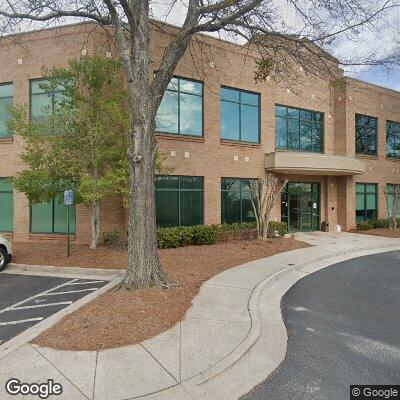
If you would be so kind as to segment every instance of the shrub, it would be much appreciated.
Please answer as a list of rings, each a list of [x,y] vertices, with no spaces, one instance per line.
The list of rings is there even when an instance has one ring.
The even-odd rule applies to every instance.
[[[223,232],[240,232],[244,230],[256,229],[256,223],[254,222],[244,222],[242,223],[225,223],[220,225],[216,225],[222,233]]]
[[[208,245],[231,240],[254,239],[257,235],[254,222],[248,222],[244,223],[239,223],[216,225],[204,225],[173,227],[161,227],[157,228],[157,242],[158,248],[175,248],[190,245]],[[112,230],[102,234],[102,244],[118,248],[127,249],[127,233],[119,230]],[[287,233],[287,224],[282,222],[275,222],[273,221],[269,224],[271,232],[277,230],[281,236]]]
[[[286,222],[276,221],[270,221],[268,227],[268,236],[272,237],[274,236],[274,232],[277,231],[279,235],[279,236],[283,236],[288,233],[288,227]]]
[[[363,221],[358,223],[357,226],[358,229],[361,230],[369,230],[374,228],[374,223],[369,220],[365,221]]]
[[[219,230],[217,226],[198,225],[192,227],[193,238],[192,239],[192,243],[196,245],[208,245],[217,243],[219,239]]]
[[[119,229],[115,229],[110,231],[104,232],[101,235],[100,242],[105,245],[113,247],[122,250],[127,249],[128,243],[127,237],[127,233],[125,231],[117,230]]]
[[[157,229],[157,243],[159,248],[174,248],[189,245],[193,243],[193,231],[192,227],[161,227]]]
[[[375,218],[370,220],[359,222],[356,227],[360,230],[368,230],[376,228],[378,229],[383,228],[389,228],[390,224],[388,219],[379,219]]]
[[[218,230],[219,241],[224,242],[232,240],[245,240],[254,239],[257,237],[256,226],[256,222],[245,222],[243,223],[233,223],[229,224],[215,225]]]
[[[372,224],[374,228],[389,228],[389,220],[387,219],[373,219],[369,221],[372,223]]]

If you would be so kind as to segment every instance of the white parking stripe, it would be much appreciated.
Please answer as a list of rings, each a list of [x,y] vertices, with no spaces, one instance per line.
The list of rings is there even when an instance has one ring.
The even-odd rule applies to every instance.
[[[36,321],[40,321],[44,319],[44,317],[36,317],[38,318],[33,318],[22,320],[12,321],[4,322],[0,322],[0,326],[4,326],[11,325],[19,324]]]
[[[66,294],[76,293],[88,291],[94,291],[100,289],[98,288],[87,288],[89,289],[84,289],[68,291],[56,292],[43,293],[39,295],[41,296],[50,296]]]
[[[105,281],[98,280],[96,281],[92,281],[80,282],[76,282],[69,284],[72,285],[82,285],[93,284],[102,283]]]
[[[25,299],[12,305],[1,310],[0,309],[0,314],[1,314],[10,310],[25,303],[31,301],[29,300],[37,299],[40,295],[44,294],[53,290],[55,290],[68,285],[78,280],[78,278],[76,278],[59,285],[58,285],[47,290],[38,294]]]
[[[60,305],[69,305],[73,303],[73,301],[67,301],[63,302],[60,302],[40,304],[24,306],[19,307],[15,307],[11,310],[10,311],[16,310],[31,309],[36,308],[53,306]]]

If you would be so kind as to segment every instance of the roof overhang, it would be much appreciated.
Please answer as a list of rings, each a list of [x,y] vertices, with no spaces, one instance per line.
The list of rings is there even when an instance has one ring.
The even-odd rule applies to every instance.
[[[341,176],[362,174],[365,173],[365,162],[357,159],[348,157],[313,153],[291,152],[282,151],[284,152],[267,153],[265,157],[265,168],[270,171],[280,173],[311,175],[324,175]]]

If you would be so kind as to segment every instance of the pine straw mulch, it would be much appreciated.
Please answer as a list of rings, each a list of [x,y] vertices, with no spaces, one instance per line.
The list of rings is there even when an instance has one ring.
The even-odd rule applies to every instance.
[[[271,256],[275,254],[300,248],[309,247],[306,243],[298,241],[293,238],[279,238],[266,241],[258,240],[239,240],[204,246],[190,246],[174,249],[165,249],[159,250],[162,263],[171,281],[179,284],[166,289],[149,288],[132,292],[121,290],[107,292],[64,318],[57,324],[34,340],[36,344],[47,347],[68,350],[98,350],[135,344],[158,334],[175,325],[184,315],[203,282],[225,270],[254,260]],[[23,263],[63,266],[75,266],[99,268],[125,268],[127,253],[106,247],[90,250],[84,246],[73,246],[71,258],[66,259],[65,254],[65,243],[15,243],[15,255],[14,262]]]
[[[355,233],[369,235],[380,236],[394,238],[400,238],[400,228],[395,229],[383,228],[378,228],[380,229],[362,230],[352,230],[351,233]]]

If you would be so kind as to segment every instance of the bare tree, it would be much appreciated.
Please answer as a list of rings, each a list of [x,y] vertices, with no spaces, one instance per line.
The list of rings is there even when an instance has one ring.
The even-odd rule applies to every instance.
[[[270,219],[272,210],[280,194],[288,182],[286,179],[282,184],[274,174],[267,174],[266,177],[258,180],[251,180],[250,185],[252,192],[251,202],[254,214],[256,219],[258,236],[266,240],[268,237],[268,232]]]
[[[331,0],[309,1],[288,0],[283,10],[272,0],[188,0],[184,2],[185,14],[182,26],[176,30],[173,39],[167,46],[155,72],[150,71],[150,30],[154,22],[151,18],[151,4],[149,0],[0,0],[0,33],[20,32],[25,26],[62,23],[66,21],[92,20],[105,27],[111,27],[122,63],[129,96],[131,124],[129,149],[130,177],[129,240],[128,265],[122,287],[133,289],[152,284],[166,286],[167,279],[159,260],[156,237],[155,198],[155,166],[157,143],[154,135],[156,114],[163,96],[178,63],[187,51],[192,40],[200,33],[224,33],[234,38],[244,38],[259,54],[256,79],[261,80],[273,72],[276,76],[293,62],[301,64],[304,70],[332,79],[332,57],[314,45],[329,45],[336,36],[346,36],[353,40],[366,29],[375,29],[384,19],[383,14],[396,5],[392,0]],[[291,27],[287,22],[287,12],[294,12],[296,24]],[[168,2],[161,0],[153,7],[163,4],[172,8],[177,0]]]
[[[389,219],[389,225],[391,229],[397,229],[397,219],[399,215],[400,211],[400,185],[396,184],[394,185],[380,185],[381,189],[384,194],[386,199],[388,219]],[[390,202],[392,203],[392,207],[390,209]]]

